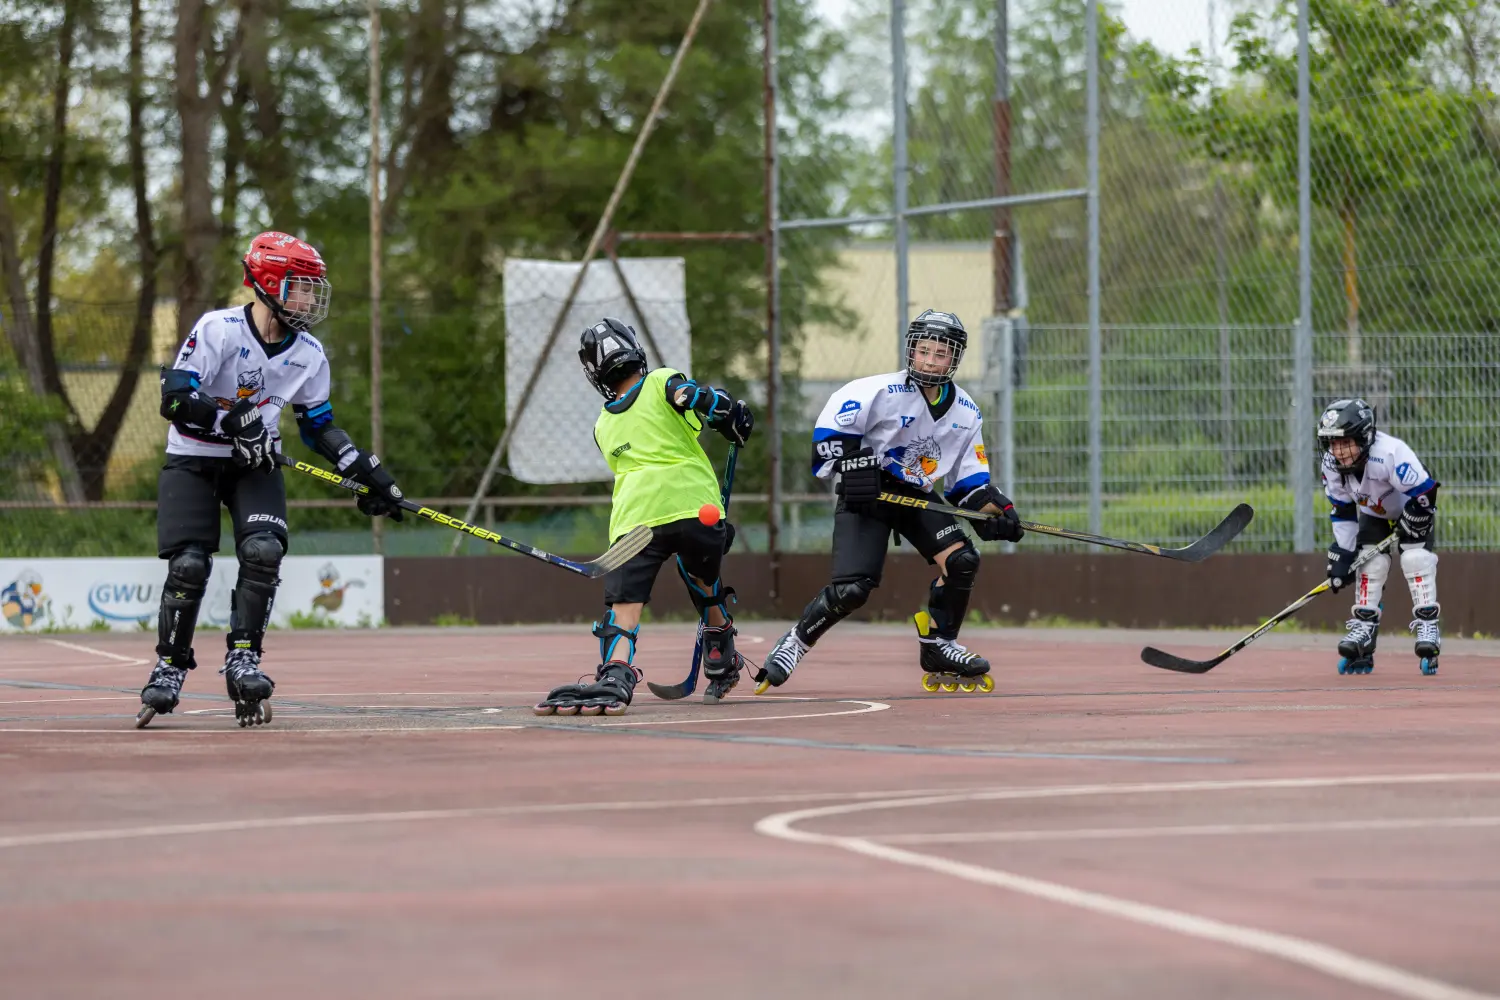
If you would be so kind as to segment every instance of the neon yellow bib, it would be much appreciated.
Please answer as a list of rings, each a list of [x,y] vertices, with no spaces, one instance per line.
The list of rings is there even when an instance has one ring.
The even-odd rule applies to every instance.
[[[676,372],[669,368],[658,368],[648,373],[626,398],[635,397],[627,408],[617,413],[604,408],[596,422],[594,437],[615,477],[610,528],[611,542],[638,525],[655,526],[696,516],[704,504],[720,505],[719,487],[715,472],[697,439],[703,426],[695,412],[681,414],[666,400],[666,381]]]

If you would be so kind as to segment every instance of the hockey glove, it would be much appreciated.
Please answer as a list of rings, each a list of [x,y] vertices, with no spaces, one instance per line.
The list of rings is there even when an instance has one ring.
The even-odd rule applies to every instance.
[[[881,491],[880,462],[869,448],[864,448],[855,454],[839,459],[835,466],[840,475],[836,491],[843,497],[844,508],[849,511],[870,516],[875,513]]]
[[[268,471],[276,466],[269,431],[262,420],[257,405],[250,399],[242,399],[224,415],[221,426],[222,433],[230,439],[233,459],[238,465],[252,469],[263,468]]]
[[[1398,522],[1398,529],[1402,536],[1402,541],[1421,542],[1426,541],[1432,531],[1436,514],[1435,489],[1409,498]]]
[[[716,410],[710,421],[710,426],[731,442],[739,446],[744,446],[750,438],[754,423],[753,414],[744,400],[737,400],[722,415]]]
[[[399,503],[403,498],[403,493],[375,455],[367,452],[363,452],[346,468],[346,475],[369,488],[370,492],[359,496],[357,502],[358,509],[367,516],[388,516],[399,522],[404,519],[404,513]]]
[[[984,484],[971,490],[957,501],[957,506],[977,512],[992,504],[1000,510],[987,521],[976,522],[975,529],[981,540],[1019,542],[1025,534],[1012,502],[1002,491],[990,484]]]
[[[1352,566],[1356,556],[1356,551],[1343,549],[1336,544],[1330,545],[1327,554],[1327,578],[1332,592],[1336,593],[1345,586],[1353,582],[1352,575]]]

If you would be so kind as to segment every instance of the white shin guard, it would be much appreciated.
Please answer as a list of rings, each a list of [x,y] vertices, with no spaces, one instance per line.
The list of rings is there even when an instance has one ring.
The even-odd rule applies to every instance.
[[[1388,554],[1381,552],[1372,557],[1360,568],[1355,590],[1354,609],[1361,608],[1378,611],[1380,607],[1384,588],[1388,578],[1392,561]],[[1361,549],[1362,554],[1374,546],[1367,546]]]
[[[1413,608],[1419,608],[1437,605],[1438,601],[1436,582],[1437,554],[1418,544],[1408,546],[1403,544],[1401,554],[1401,566],[1409,586]]]

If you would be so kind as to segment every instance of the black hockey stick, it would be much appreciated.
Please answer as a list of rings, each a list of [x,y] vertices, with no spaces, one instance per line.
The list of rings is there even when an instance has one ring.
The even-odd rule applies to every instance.
[[[1206,661],[1188,660],[1149,646],[1142,650],[1141,659],[1148,664],[1163,669],[1192,674],[1206,673],[1294,614],[1317,597],[1332,589],[1329,583],[1325,580],[1214,658]],[[1396,536],[1394,532],[1378,545],[1355,560],[1350,571],[1356,570],[1379,553],[1387,551]]]
[[[700,617],[690,671],[684,681],[676,685],[664,685],[649,681],[646,684],[653,694],[664,700],[679,700],[692,694],[696,688],[702,653],[703,616]],[[724,482],[721,493],[721,502],[726,522],[737,462],[738,446],[731,443],[726,461]],[[726,525],[726,539],[728,529]]]
[[[1221,549],[1248,526],[1255,513],[1249,504],[1241,503],[1208,533],[1186,547],[1164,548],[1155,544],[1119,539],[1022,520],[1020,524],[1027,531],[1191,563],[1200,562]],[[931,500],[900,494],[881,492],[878,500],[897,505],[932,510],[975,521],[986,521],[995,515],[974,511]]]
[[[580,562],[542,550],[402,498],[397,503],[402,509],[434,522],[543,561],[588,578],[598,578],[618,568],[646,547],[653,538],[653,529],[640,525],[621,536],[602,556],[587,562]],[[294,461],[277,452],[276,459],[278,464],[333,484],[358,494],[369,494],[369,487],[324,468],[301,461]]]

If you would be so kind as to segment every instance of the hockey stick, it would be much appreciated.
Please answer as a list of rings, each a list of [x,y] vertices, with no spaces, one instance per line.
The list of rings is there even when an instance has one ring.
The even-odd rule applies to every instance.
[[[1141,659],[1148,664],[1163,669],[1192,674],[1206,673],[1271,629],[1294,614],[1321,594],[1332,589],[1329,583],[1325,580],[1214,658],[1206,661],[1192,661],[1149,646],[1142,650]],[[1394,532],[1378,545],[1355,560],[1351,567],[1352,573],[1378,554],[1387,551],[1396,536]]]
[[[653,694],[664,700],[680,700],[695,692],[700,667],[704,621],[700,614],[695,645],[690,670],[684,681],[676,685],[664,685],[649,681],[646,684]],[[721,493],[721,501],[724,517],[727,523],[729,504],[737,464],[738,446],[731,443],[726,461],[724,482]],[[728,529],[726,525],[725,534],[727,540]]]
[[[653,529],[640,525],[621,536],[602,556],[587,562],[580,562],[550,553],[402,498],[396,502],[402,509],[437,523],[592,579],[600,577],[618,568],[646,547],[653,538]],[[324,468],[301,461],[294,461],[277,452],[277,464],[336,485],[357,494],[369,494],[369,487]]]
[[[1249,504],[1241,503],[1208,533],[1186,547],[1178,548],[1163,548],[1154,544],[1113,538],[1023,520],[1019,523],[1027,531],[1191,563],[1200,562],[1218,551],[1241,532],[1253,520],[1254,510]],[[993,515],[907,495],[882,492],[878,500],[896,505],[926,509],[975,521],[988,521]]]

